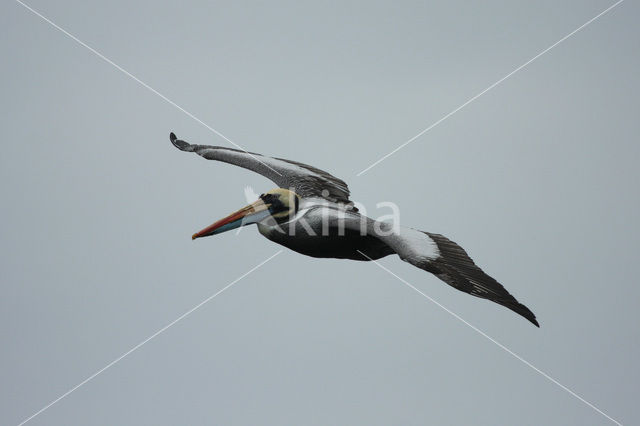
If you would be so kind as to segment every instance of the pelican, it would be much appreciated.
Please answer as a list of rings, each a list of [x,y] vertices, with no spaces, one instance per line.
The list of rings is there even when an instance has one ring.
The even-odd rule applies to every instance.
[[[441,280],[458,290],[503,305],[540,327],[533,312],[518,301],[499,283],[480,269],[461,246],[441,235],[405,227],[392,229],[390,223],[373,220],[360,213],[349,198],[350,192],[346,182],[324,171],[302,163],[224,147],[192,144],[178,138],[172,132],[169,139],[175,147],[182,151],[193,152],[209,160],[221,161],[253,171],[266,177],[280,187],[263,194],[253,203],[215,222],[193,235],[192,239],[215,235],[243,226],[256,223],[260,233],[270,240],[299,253],[318,258],[334,258],[364,261],[372,261],[395,253],[404,261],[433,274]]]

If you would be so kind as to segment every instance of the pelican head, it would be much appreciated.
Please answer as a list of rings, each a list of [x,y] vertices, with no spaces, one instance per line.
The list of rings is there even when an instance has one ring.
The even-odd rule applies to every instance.
[[[199,238],[218,234],[243,226],[264,221],[268,218],[272,218],[278,223],[285,221],[291,217],[298,211],[300,199],[298,195],[292,191],[282,188],[277,188],[261,195],[257,201],[235,212],[228,216],[217,221],[211,225],[192,235],[193,240]]]

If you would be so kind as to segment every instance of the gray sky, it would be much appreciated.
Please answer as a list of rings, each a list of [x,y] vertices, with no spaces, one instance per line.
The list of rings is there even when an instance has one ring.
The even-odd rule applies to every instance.
[[[376,215],[375,203],[387,200],[400,205],[402,224],[448,236],[466,248],[474,260],[538,315],[541,330],[500,306],[457,292],[432,276],[391,256],[381,263],[619,421],[630,424],[639,422],[639,291],[634,268],[640,244],[638,146],[640,6],[631,0],[623,3],[361,177],[358,172],[608,7],[613,1],[333,3],[100,2],[32,0],[28,4],[248,150],[310,163],[348,181],[354,197]],[[266,192],[275,184],[249,172],[180,153],[167,141],[170,130],[192,143],[231,145],[19,5],[10,1],[0,4],[3,150],[0,159],[2,297],[0,301],[0,424],[17,424],[280,249],[252,229],[191,242],[191,233],[244,205],[243,186]],[[308,258],[286,251],[31,421],[32,425],[318,424],[595,425],[614,424],[373,264]]]

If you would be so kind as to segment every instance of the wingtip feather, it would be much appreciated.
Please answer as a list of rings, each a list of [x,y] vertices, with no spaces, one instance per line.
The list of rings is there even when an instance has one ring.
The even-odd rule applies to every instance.
[[[175,133],[171,132],[170,135],[170,140],[173,145],[177,148],[183,151],[191,151],[191,146],[188,142],[178,139]]]
[[[534,313],[528,308],[524,305],[518,302],[517,301],[517,306],[512,308],[513,307],[510,307],[513,311],[519,314],[529,321],[537,327],[540,328],[540,326]]]

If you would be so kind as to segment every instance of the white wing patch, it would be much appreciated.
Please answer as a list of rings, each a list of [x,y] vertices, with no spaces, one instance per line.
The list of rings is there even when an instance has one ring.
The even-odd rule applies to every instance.
[[[432,239],[425,233],[411,228],[401,227],[398,236],[401,241],[401,245],[404,246],[404,250],[401,251],[395,250],[400,254],[402,258],[412,263],[418,262],[425,259],[431,261],[440,257],[440,252],[434,240]]]

